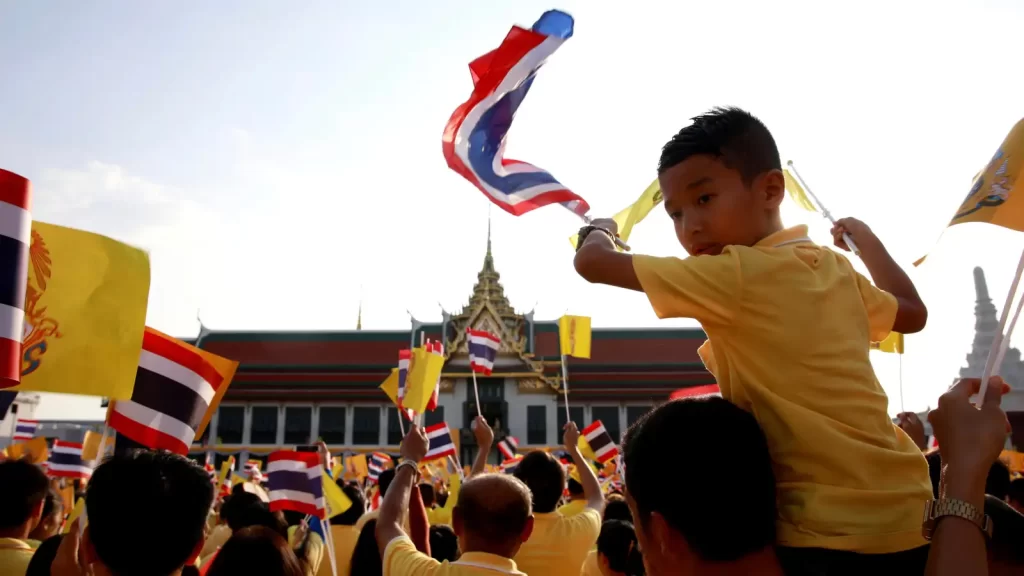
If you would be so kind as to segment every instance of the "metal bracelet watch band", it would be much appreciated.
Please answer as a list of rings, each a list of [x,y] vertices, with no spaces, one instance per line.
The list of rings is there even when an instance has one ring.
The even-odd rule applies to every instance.
[[[411,468],[414,475],[418,476],[419,474],[418,463],[412,460],[402,460],[395,468],[396,475],[403,466],[407,466]]]
[[[932,500],[928,501],[925,506],[922,528],[922,535],[927,540],[931,540],[939,520],[944,517],[951,516],[957,517],[975,524],[988,538],[992,538],[993,524],[991,518],[972,504],[959,499],[945,498],[946,499]]]
[[[582,247],[587,237],[594,231],[599,231],[605,234],[614,242],[615,237],[609,230],[597,226],[589,225],[582,228],[578,234],[576,247],[577,251]]]

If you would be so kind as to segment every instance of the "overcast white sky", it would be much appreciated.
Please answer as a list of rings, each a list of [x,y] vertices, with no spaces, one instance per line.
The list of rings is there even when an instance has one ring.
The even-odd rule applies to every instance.
[[[464,304],[483,258],[488,208],[482,194],[444,166],[439,137],[448,116],[471,92],[468,61],[497,46],[512,23],[529,25],[545,10],[557,6],[576,16],[576,34],[545,67],[516,119],[508,155],[543,166],[589,200],[597,217],[628,205],[653,178],[660,145],[692,117],[714,105],[740,105],[762,117],[809,183],[835,214],[858,216],[870,224],[905,266],[931,249],[977,173],[1024,111],[1016,27],[1024,15],[1021,1],[905,2],[633,2],[589,1],[490,3],[468,1],[300,2],[243,0],[183,3],[46,1],[0,3],[0,165],[34,180],[36,219],[100,232],[150,250],[153,268],[148,324],[181,337],[197,333],[196,310],[212,329],[352,329],[362,293],[364,329],[407,328],[407,309],[425,321]],[[973,335],[973,265],[983,266],[1000,309],[1024,236],[982,225],[967,225],[947,232],[927,263],[912,274],[931,311],[927,331],[908,338],[903,370],[904,403],[909,410],[931,406],[962,365]],[[512,304],[547,320],[568,311],[593,316],[595,327],[677,325],[656,320],[643,295],[588,285],[574,274],[567,236],[579,226],[566,210],[554,206],[517,219],[494,210],[494,253]],[[682,254],[665,213],[658,211],[633,232],[633,250],[661,255]],[[50,396],[38,414],[45,418],[99,418],[96,400]],[[880,354],[874,361],[894,413],[900,408],[898,358]],[[814,238],[827,242],[827,223],[794,209],[784,212],[787,223],[809,222]]]

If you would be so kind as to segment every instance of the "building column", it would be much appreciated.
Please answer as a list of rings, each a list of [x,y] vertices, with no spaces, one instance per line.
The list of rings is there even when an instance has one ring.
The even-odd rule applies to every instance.
[[[218,444],[217,439],[217,430],[219,419],[219,409],[214,412],[208,425],[209,434],[208,435],[207,449],[205,457],[208,462],[215,462],[215,454],[214,450],[208,449],[212,446],[214,447]]]
[[[354,436],[354,405],[352,404],[346,405],[344,438],[342,443],[344,446],[348,446],[352,445]]]
[[[545,443],[548,445],[560,445],[561,441],[558,428],[558,417],[557,415],[559,410],[564,410],[564,405],[560,405],[560,394],[553,394],[548,396],[548,405],[550,409],[545,411],[546,419],[547,438]]]
[[[379,428],[378,446],[387,446],[388,420],[388,416],[387,405],[380,405],[381,420],[380,418],[381,424]]]
[[[310,443],[314,444],[318,441],[319,435],[319,405],[314,403],[311,407],[311,422]]]
[[[242,442],[243,446],[247,446],[251,441],[252,409],[252,405],[245,405],[243,412],[243,431]],[[244,466],[244,462],[249,459],[249,454],[248,450],[242,450],[239,455],[239,460]]]
[[[277,422],[275,443],[277,447],[283,446],[284,442],[285,411],[285,406],[282,404],[277,406]]]

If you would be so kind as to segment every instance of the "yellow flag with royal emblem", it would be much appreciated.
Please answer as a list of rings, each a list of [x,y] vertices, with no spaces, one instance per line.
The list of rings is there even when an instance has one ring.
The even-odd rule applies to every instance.
[[[663,196],[657,177],[643,192],[634,203],[615,214],[612,218],[617,224],[619,237],[623,242],[627,242],[634,226],[647,217],[651,211],[663,201]],[[574,234],[569,239],[573,249],[577,247],[578,234]]]
[[[591,355],[591,319],[587,317],[566,315],[559,319],[560,350],[562,355],[588,359]]]
[[[39,391],[101,396],[113,399],[130,399],[138,366],[145,326],[150,279],[149,257],[143,251],[100,235],[55,225],[33,221],[31,234],[29,276],[26,294],[21,384],[10,389],[20,391]]]

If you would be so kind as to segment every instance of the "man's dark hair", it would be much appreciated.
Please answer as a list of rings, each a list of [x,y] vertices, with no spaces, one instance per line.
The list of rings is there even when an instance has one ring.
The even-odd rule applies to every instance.
[[[378,485],[380,497],[383,499],[387,490],[396,475],[394,468],[388,469],[381,472],[378,477]]]
[[[1018,478],[1011,481],[1007,495],[1009,500],[1018,504],[1024,504],[1024,478]]]
[[[548,513],[553,512],[562,496],[565,485],[565,472],[560,462],[546,452],[536,450],[526,454],[516,467],[513,475],[527,486],[532,494],[533,504],[533,511],[537,513]]]
[[[460,555],[458,540],[456,535],[451,527],[447,525],[434,525],[429,527],[429,537],[430,549],[432,558],[441,562],[447,561],[452,562],[457,561]]]
[[[63,497],[59,491],[51,486],[46,495],[44,501],[44,506],[42,512],[42,518],[45,519],[56,514],[63,514]]]
[[[424,506],[429,509],[434,505],[436,498],[435,490],[432,484],[428,482],[421,482],[418,486]]]
[[[619,520],[633,524],[633,519],[632,514],[626,501],[622,496],[612,495],[607,498],[602,520],[606,522],[613,520]]]
[[[655,511],[684,537],[693,551],[705,561],[731,561],[774,544],[776,537],[776,485],[765,435],[753,416],[722,398],[704,397],[671,401],[660,406],[637,421],[627,432],[623,446],[626,490],[636,505],[637,521],[646,527]]]
[[[987,476],[986,482],[985,493],[992,495],[1001,500],[1005,500],[1008,494],[1010,486],[1010,472],[1008,467],[1002,461],[996,460],[991,466]]]
[[[750,113],[735,107],[717,107],[704,114],[692,118],[693,123],[682,129],[666,143],[662,149],[658,167],[659,175],[690,158],[699,155],[709,155],[718,159],[728,167],[739,172],[744,182],[748,185],[759,175],[771,170],[781,170],[781,161],[777,146],[770,132],[764,124]]]
[[[332,525],[355,525],[359,519],[365,512],[366,507],[364,494],[358,487],[342,482],[337,482],[344,494],[348,497],[352,504],[346,511],[331,518]]]
[[[176,571],[185,564],[203,541],[205,524],[213,501],[213,487],[206,471],[191,460],[177,454],[139,450],[109,458],[96,468],[89,482],[86,495],[89,537],[100,561],[116,576],[133,576],[141,574],[164,576]],[[145,530],[139,522],[148,517],[153,522],[145,522]]]
[[[985,512],[991,519],[994,527],[993,536],[988,546],[991,559],[1009,564],[1013,566],[1024,566],[1024,548],[1021,544],[1024,540],[1024,517],[1007,503],[992,495],[986,495]]]
[[[3,501],[0,505],[0,529],[11,529],[22,525],[31,517],[33,512],[45,499],[49,490],[49,484],[45,473],[37,466],[25,459],[0,462],[0,485],[3,489]]]
[[[570,477],[566,482],[567,489],[570,495],[577,496],[582,496],[584,493],[583,488],[581,483]]]

